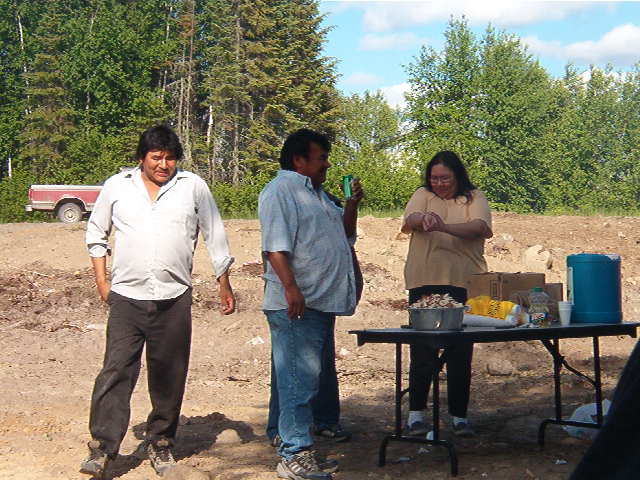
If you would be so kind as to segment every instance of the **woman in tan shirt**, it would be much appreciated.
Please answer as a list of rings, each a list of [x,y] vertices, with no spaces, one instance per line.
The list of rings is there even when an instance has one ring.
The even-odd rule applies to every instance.
[[[492,236],[490,207],[484,194],[475,188],[469,179],[466,169],[456,154],[450,151],[441,151],[434,156],[426,167],[425,184],[414,193],[406,206],[402,231],[412,234],[405,269],[405,281],[409,294],[409,304],[414,303],[424,295],[449,293],[457,302],[465,303],[467,299],[465,284],[470,274],[486,272],[487,268],[484,256],[484,241]],[[466,417],[470,388],[473,344],[462,346],[444,348],[444,355],[447,366],[448,400],[449,412],[453,419],[453,432],[461,436],[471,436],[473,432]],[[438,352],[430,347],[412,345],[409,382],[410,406],[408,428],[410,435],[425,435],[429,430],[424,419],[428,393]]]

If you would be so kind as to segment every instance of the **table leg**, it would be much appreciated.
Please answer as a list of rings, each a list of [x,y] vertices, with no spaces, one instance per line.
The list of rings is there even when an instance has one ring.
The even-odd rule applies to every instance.
[[[593,349],[594,371],[594,381],[596,405],[596,422],[599,428],[603,423],[602,391],[600,358],[599,343],[599,337],[593,337]]]
[[[561,380],[562,358],[560,352],[560,339],[554,339],[552,343],[554,348],[553,362],[554,364],[554,381],[555,403],[555,412],[557,421],[562,421],[562,409],[561,386]]]
[[[395,397],[395,435],[402,435],[402,414],[401,410],[402,392],[402,344],[397,343],[396,346],[396,374]]]
[[[588,428],[600,428],[603,422],[602,399],[601,373],[600,360],[599,337],[593,337],[594,379],[592,379],[570,366],[560,353],[559,344],[559,339],[549,340],[541,340],[553,358],[554,366],[555,413],[555,418],[543,420],[540,425],[538,432],[538,443],[542,448],[544,445],[544,438],[546,426],[550,424]],[[562,419],[561,382],[560,374],[563,366],[576,375],[590,383],[595,388],[596,412],[597,419],[596,423],[584,422],[578,422]]]
[[[538,432],[538,443],[542,448],[544,445],[544,438],[546,426],[551,423],[557,424],[562,422],[562,411],[561,388],[561,377],[560,377],[563,359],[560,353],[559,343],[559,339],[553,339],[550,341],[542,341],[545,346],[552,356],[553,361],[554,383],[555,419],[547,419],[541,422]]]
[[[439,415],[439,375],[442,369],[442,362],[439,355],[439,350],[436,354],[436,357],[434,365],[434,371],[432,375],[432,380],[433,388],[432,386],[433,410],[432,418],[433,420],[433,440],[438,442],[439,438],[439,422],[440,424]]]
[[[395,435],[385,436],[380,446],[379,453],[379,458],[378,465],[381,467],[386,464],[386,449],[390,440],[402,436],[402,423],[401,403],[403,394],[402,389],[402,344],[396,343],[395,368]]]
[[[378,466],[383,467],[386,463],[386,451],[388,444],[392,441],[407,443],[414,443],[432,445],[444,447],[448,450],[450,460],[451,476],[457,476],[458,472],[458,461],[456,452],[453,444],[445,440],[439,440],[439,374],[442,369],[444,359],[438,356],[433,375],[434,433],[434,440],[428,440],[425,438],[402,436],[402,422],[401,405],[402,397],[407,392],[402,390],[402,344],[396,344],[395,401],[395,430],[394,434],[385,436],[382,441],[379,450]]]

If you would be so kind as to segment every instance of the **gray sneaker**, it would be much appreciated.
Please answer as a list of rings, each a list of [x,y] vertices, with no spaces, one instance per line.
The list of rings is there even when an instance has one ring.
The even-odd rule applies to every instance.
[[[315,456],[319,469],[327,473],[336,473],[339,469],[339,463],[337,460],[319,456],[316,454]],[[279,434],[276,434],[274,438],[270,440],[271,446],[275,448],[279,448],[282,442],[282,440]]]
[[[162,476],[169,470],[175,467],[176,463],[170,449],[170,442],[166,439],[161,439],[154,443],[150,442],[147,447],[147,454],[153,468],[158,475]]]
[[[292,480],[333,480],[332,474],[322,471],[316,459],[313,451],[309,450],[305,450],[298,453],[287,459],[283,458],[277,466],[277,473],[280,478]]]
[[[107,463],[114,458],[102,450],[100,442],[96,440],[92,440],[88,443],[89,455],[81,464],[80,473],[91,475],[99,479],[101,478],[106,470]]]

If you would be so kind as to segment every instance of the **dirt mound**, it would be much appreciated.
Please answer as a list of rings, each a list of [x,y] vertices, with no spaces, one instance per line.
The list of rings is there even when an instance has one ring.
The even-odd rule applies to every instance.
[[[405,311],[408,306],[407,300],[385,299],[378,300],[374,299],[370,299],[372,300],[368,300],[368,303],[374,306],[388,310],[401,311]]]
[[[96,295],[93,279],[93,272],[88,269],[67,272],[48,267],[39,261],[18,270],[0,273],[0,329],[21,328],[44,332],[52,332],[66,328],[82,330],[87,326],[87,314],[98,311],[106,314],[106,308]]]
[[[364,277],[372,277],[379,276],[388,277],[392,274],[385,268],[380,266],[373,263],[367,262],[360,262],[360,267]]]
[[[262,262],[258,261],[254,261],[250,262],[246,262],[241,265],[239,269],[239,272],[246,276],[255,277],[261,277],[264,272],[264,266]]]

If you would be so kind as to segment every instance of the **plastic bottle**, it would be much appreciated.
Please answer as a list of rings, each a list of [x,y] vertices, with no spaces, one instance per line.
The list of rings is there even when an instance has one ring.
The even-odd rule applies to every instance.
[[[529,302],[529,311],[531,323],[537,326],[549,326],[550,321],[549,316],[549,307],[550,297],[540,287],[532,288],[528,298]]]

